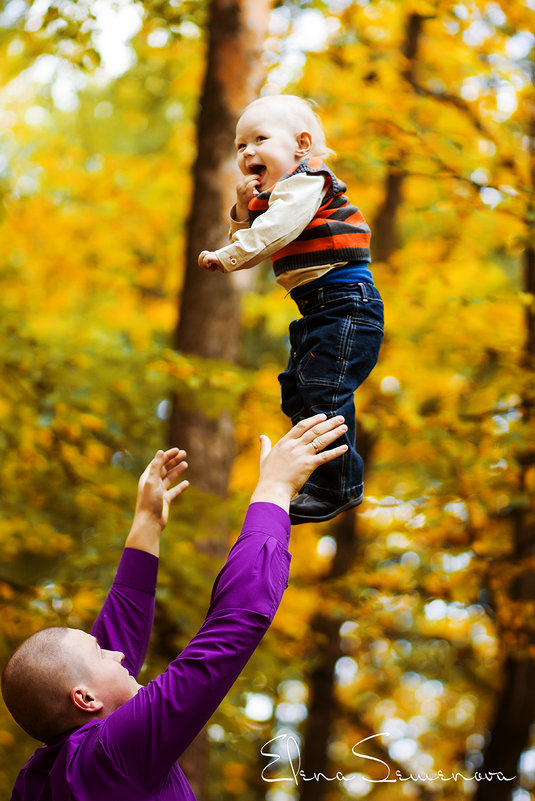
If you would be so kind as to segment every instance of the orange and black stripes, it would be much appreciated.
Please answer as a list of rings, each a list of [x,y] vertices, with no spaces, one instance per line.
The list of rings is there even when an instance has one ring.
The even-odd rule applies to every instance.
[[[281,181],[300,173],[315,175],[324,175],[326,179],[324,201],[311,221],[296,239],[271,256],[274,270],[276,276],[293,269],[349,261],[371,262],[370,247],[371,233],[363,215],[357,207],[353,206],[345,195],[346,187],[320,159],[314,157],[302,161],[293,170],[282,177]],[[268,209],[271,193],[275,187],[254,197],[249,204],[249,214],[251,223]]]

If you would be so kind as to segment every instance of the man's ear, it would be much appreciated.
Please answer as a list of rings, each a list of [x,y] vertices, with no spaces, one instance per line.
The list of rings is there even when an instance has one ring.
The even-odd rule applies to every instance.
[[[100,711],[103,707],[103,702],[99,701],[84,687],[77,686],[72,688],[70,692],[70,697],[74,706],[84,712],[93,713]]]
[[[309,155],[312,148],[312,136],[309,131],[303,130],[296,137],[296,155],[301,159]]]

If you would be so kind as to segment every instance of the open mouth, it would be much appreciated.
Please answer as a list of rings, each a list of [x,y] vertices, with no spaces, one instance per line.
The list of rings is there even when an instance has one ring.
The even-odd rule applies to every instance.
[[[249,173],[258,175],[261,181],[266,173],[266,166],[258,164],[253,164],[248,167]]]

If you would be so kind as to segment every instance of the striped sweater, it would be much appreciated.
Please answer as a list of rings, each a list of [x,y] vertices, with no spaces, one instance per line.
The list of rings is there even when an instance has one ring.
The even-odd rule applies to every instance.
[[[371,262],[370,247],[370,230],[360,210],[351,204],[345,195],[346,187],[318,157],[312,157],[303,160],[292,170],[282,177],[281,181],[300,173],[325,176],[325,193],[322,203],[313,219],[294,240],[272,255],[273,267],[276,277],[290,270],[351,261]],[[268,209],[270,196],[275,186],[254,196],[249,203],[249,216],[251,225],[256,218]]]

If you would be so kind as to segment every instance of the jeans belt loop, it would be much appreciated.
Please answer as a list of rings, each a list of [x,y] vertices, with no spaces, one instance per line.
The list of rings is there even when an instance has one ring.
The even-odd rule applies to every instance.
[[[320,307],[323,307],[324,305],[324,289],[322,288],[321,287],[318,291],[318,300]]]
[[[366,291],[366,287],[364,283],[363,282],[359,282],[359,286],[361,290],[362,298],[364,302],[368,302],[369,299]]]

